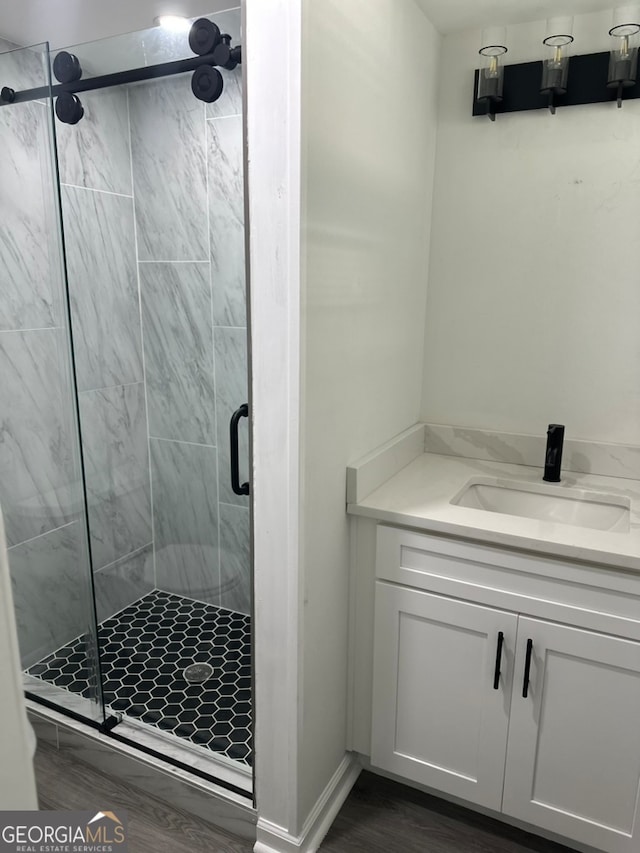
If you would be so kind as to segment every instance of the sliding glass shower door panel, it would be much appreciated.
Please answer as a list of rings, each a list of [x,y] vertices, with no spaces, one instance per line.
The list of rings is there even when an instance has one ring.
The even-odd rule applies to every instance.
[[[5,520],[11,576],[26,692],[31,696],[102,725],[104,718],[92,576],[88,545],[86,509],[77,415],[73,343],[70,326],[60,219],[58,182],[47,44],[18,50],[0,39],[0,86],[8,97],[0,106],[0,148],[3,153],[3,167],[0,173],[0,392],[0,502]],[[82,665],[83,690],[74,690],[74,678],[64,672],[56,651],[73,642],[76,656]],[[32,89],[39,90],[37,99],[8,103],[9,89],[19,93]],[[40,677],[45,668],[60,663],[59,677],[49,683]]]
[[[66,49],[82,66],[82,118],[75,124],[56,123],[73,334],[77,344],[78,392],[105,700],[110,711],[124,715],[119,732],[133,725],[138,741],[189,763],[214,761],[242,775],[238,788],[251,784],[251,580],[249,497],[232,489],[230,419],[248,395],[244,219],[242,68],[221,69],[225,87],[218,101],[205,103],[193,94],[193,72],[166,68],[166,62],[198,60],[189,47],[189,27],[179,34],[159,28]],[[237,43],[242,34],[239,8],[211,16],[219,29]],[[239,423],[237,477],[242,485],[249,477],[247,421]],[[138,79],[155,66],[151,79]]]

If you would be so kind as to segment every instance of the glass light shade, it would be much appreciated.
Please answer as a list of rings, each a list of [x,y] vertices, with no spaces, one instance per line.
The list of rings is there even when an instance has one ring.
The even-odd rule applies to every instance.
[[[608,77],[608,87],[621,89],[635,85],[637,77],[638,55],[637,36],[640,31],[640,7],[636,4],[617,7],[614,11],[613,18],[613,25],[610,32],[614,39],[614,44],[610,54]]]
[[[608,33],[617,38],[622,38],[634,36],[640,32],[640,6],[637,4],[628,4],[614,9],[612,27]]]
[[[625,44],[624,48],[611,51],[610,55],[608,79],[608,87],[613,88],[621,86],[625,88],[635,85],[637,77],[638,55],[638,48]]]
[[[552,48],[560,48],[565,47],[573,42],[573,17],[569,16],[558,16],[547,20],[546,29],[546,34],[542,44]]]
[[[549,95],[566,95],[569,69],[569,46],[573,41],[573,18],[569,16],[551,18],[547,20],[546,33],[543,43],[552,53],[543,60],[543,70],[540,94]]]
[[[486,65],[479,70],[477,100],[501,101],[503,92],[504,70],[499,61],[499,57],[507,53],[506,38],[506,27],[491,27],[483,30],[479,52],[486,60]]]
[[[567,89],[569,66],[569,57],[567,56],[558,59],[547,59],[543,61],[543,70],[541,88],[541,94],[549,94],[562,95],[566,94]]]
[[[495,65],[490,65],[480,70],[478,78],[477,100],[489,99],[496,101],[501,101],[503,94],[504,69],[496,61]]]
[[[506,28],[502,27],[490,27],[483,29],[481,37],[481,43],[479,53],[486,57],[497,57],[506,53],[508,49],[506,45]]]

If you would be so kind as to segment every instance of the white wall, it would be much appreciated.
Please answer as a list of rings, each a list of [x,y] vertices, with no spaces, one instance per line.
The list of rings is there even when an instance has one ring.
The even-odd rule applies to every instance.
[[[560,109],[554,118],[546,110],[500,116],[495,123],[471,116],[474,69],[481,35],[476,31],[448,36],[444,41],[440,76],[438,146],[427,314],[422,420],[525,433],[542,433],[550,421],[565,423],[570,437],[640,444],[640,284],[637,266],[640,233],[638,194],[640,178],[640,101],[631,101],[618,111],[613,103]],[[610,12],[576,17],[576,53],[609,50]],[[542,58],[543,23],[509,27],[509,63]]]
[[[302,568],[304,581],[302,731],[299,815],[304,818],[343,758],[346,740],[348,572],[349,556],[347,519],[345,513],[345,469],[347,464],[416,422],[419,416],[431,201],[435,146],[435,81],[440,37],[412,0],[305,1],[303,7],[303,191],[302,422]]]

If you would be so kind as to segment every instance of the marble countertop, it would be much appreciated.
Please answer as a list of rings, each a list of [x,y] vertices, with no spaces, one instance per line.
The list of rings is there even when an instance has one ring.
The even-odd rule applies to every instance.
[[[640,481],[565,471],[559,484],[542,484],[542,468],[427,453],[423,453],[360,502],[348,504],[347,511],[351,514],[434,533],[461,537],[499,546],[524,549],[548,555],[621,568],[640,572]],[[605,531],[457,506],[450,503],[473,478],[494,477],[526,484],[542,485],[560,492],[576,489],[626,498],[630,501],[630,528],[628,532]]]

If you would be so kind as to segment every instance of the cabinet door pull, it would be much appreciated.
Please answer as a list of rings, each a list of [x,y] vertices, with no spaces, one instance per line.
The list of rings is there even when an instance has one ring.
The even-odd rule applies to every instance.
[[[499,632],[498,636],[496,656],[493,686],[494,690],[498,690],[501,672],[501,662],[504,639],[504,632]]]
[[[533,640],[528,638],[527,645],[523,686],[522,696],[526,699],[528,696],[531,662],[533,650]]]

